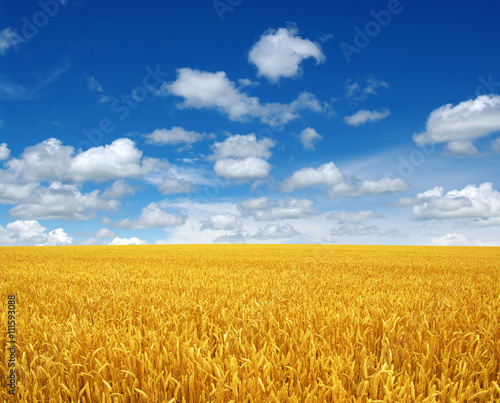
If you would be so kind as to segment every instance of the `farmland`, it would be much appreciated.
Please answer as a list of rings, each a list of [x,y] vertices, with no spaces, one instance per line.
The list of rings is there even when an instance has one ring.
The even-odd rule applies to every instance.
[[[17,375],[17,402],[194,402],[203,401],[226,402],[495,402],[500,400],[500,248],[472,247],[405,247],[290,245],[199,245],[147,246],[23,247],[0,249],[1,338],[0,343],[0,400],[9,401],[7,382],[7,295],[16,295]]]

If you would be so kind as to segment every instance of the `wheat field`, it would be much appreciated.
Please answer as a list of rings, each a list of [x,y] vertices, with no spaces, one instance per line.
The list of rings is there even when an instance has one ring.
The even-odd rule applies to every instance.
[[[500,402],[500,248],[464,247],[403,247],[284,245],[181,245],[169,246],[26,247],[0,248],[1,296],[0,401],[35,402],[473,402]],[[14,400],[7,392],[7,295],[16,295],[17,373],[17,394]]]

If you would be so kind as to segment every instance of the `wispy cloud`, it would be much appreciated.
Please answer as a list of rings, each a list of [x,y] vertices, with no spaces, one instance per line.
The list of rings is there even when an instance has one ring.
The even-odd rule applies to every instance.
[[[382,109],[378,111],[376,110],[361,110],[354,114],[350,116],[345,116],[344,119],[345,123],[352,126],[359,126],[369,122],[375,122],[386,118],[391,115],[389,109]]]
[[[40,98],[42,95],[41,91],[48,87],[55,82],[56,82],[61,75],[68,71],[71,66],[69,62],[66,62],[62,65],[55,68],[47,74],[43,76],[39,76],[36,80],[35,86],[28,86],[12,81],[7,75],[0,75],[0,97],[7,100],[34,100]]]
[[[26,40],[13,29],[8,27],[0,31],[0,54],[2,55],[6,54],[9,49],[18,45],[25,42]]]

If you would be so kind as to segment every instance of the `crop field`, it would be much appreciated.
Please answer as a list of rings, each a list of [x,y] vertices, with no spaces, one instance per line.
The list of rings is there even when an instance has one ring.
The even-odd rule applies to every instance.
[[[178,245],[166,246],[0,247],[1,334],[0,343],[0,401],[41,402],[423,402],[500,402],[500,248],[472,247],[402,247],[291,245]],[[8,394],[9,356],[8,324],[8,295],[15,295],[15,348],[16,398]]]

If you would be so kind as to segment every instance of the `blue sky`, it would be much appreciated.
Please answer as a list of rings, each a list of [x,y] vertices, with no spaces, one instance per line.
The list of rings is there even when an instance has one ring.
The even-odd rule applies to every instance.
[[[495,1],[411,1],[303,2],[230,0],[166,2],[157,1],[109,3],[81,0],[44,0],[29,3],[3,2],[0,23],[0,202],[0,245],[241,243],[403,244],[426,245],[500,245],[500,4]]]

